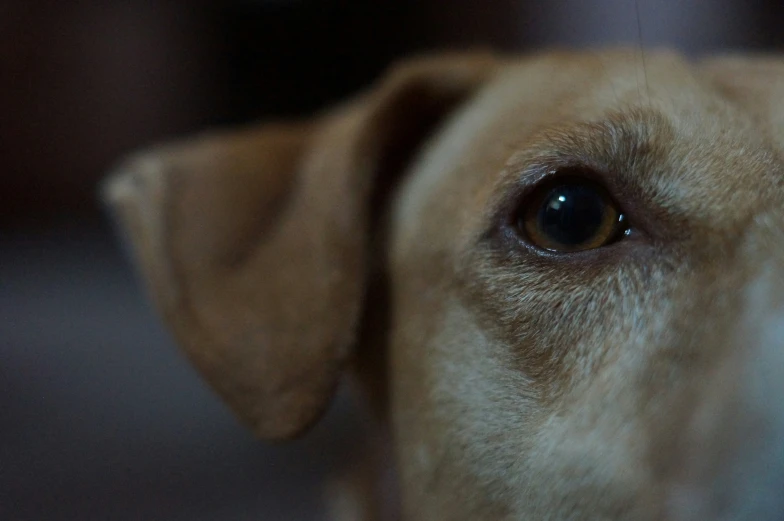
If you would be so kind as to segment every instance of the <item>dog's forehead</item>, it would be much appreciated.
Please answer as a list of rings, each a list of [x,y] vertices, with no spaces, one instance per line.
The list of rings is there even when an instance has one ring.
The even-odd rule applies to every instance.
[[[690,219],[703,221],[714,227],[732,226],[741,214],[749,213],[760,197],[759,188],[781,175],[778,158],[757,128],[754,119],[724,97],[691,64],[675,54],[660,52],[617,51],[588,53],[554,53],[509,64],[432,142],[414,166],[398,210],[405,229],[421,228],[425,222],[455,223],[456,229],[469,235],[491,211],[494,199],[501,199],[519,180],[526,167],[547,158],[558,157],[602,165],[636,185],[656,205]]]

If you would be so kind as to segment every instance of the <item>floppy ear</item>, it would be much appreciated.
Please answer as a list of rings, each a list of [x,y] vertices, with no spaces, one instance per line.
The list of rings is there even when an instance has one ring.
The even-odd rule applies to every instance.
[[[702,64],[703,73],[725,96],[745,109],[759,122],[762,131],[766,133],[774,145],[784,152],[784,88],[784,58],[771,56],[750,56],[737,55],[709,59]]]
[[[127,233],[155,302],[192,362],[241,419],[263,438],[285,438],[298,434],[316,420],[327,406],[354,341],[365,291],[371,192],[381,181],[403,167],[402,162],[442,117],[473,93],[495,69],[495,60],[489,55],[463,55],[422,59],[397,67],[364,96],[310,123],[266,125],[233,132],[219,133],[148,151],[126,162],[106,182],[105,193]]]

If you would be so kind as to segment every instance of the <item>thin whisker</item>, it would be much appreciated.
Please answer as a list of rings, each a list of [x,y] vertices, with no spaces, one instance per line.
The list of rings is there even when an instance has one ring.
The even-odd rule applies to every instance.
[[[648,80],[647,69],[644,50],[642,27],[639,3],[639,0],[635,0],[635,5],[636,17],[638,32],[639,45],[643,70],[644,79],[646,88],[646,93],[649,104],[651,99],[650,94],[650,89]]]

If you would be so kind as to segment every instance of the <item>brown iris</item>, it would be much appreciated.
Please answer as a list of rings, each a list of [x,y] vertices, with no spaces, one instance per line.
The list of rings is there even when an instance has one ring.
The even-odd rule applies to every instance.
[[[581,178],[564,178],[543,185],[534,191],[526,201],[519,218],[518,226],[533,245],[546,250],[568,253],[598,248],[619,240],[628,229],[624,215],[610,197],[606,190],[597,184]]]

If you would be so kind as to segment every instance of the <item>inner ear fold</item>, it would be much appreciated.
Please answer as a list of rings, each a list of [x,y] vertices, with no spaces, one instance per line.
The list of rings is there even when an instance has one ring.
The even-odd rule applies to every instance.
[[[179,342],[201,373],[246,424],[263,438],[284,438],[296,435],[317,419],[328,404],[355,339],[366,284],[371,213],[371,195],[384,192],[383,185],[395,177],[437,122],[479,88],[495,69],[495,59],[486,55],[459,55],[418,60],[395,68],[371,92],[307,125],[269,125],[232,133],[219,134],[149,151],[125,163],[107,183],[106,194],[129,235],[152,295]]]

